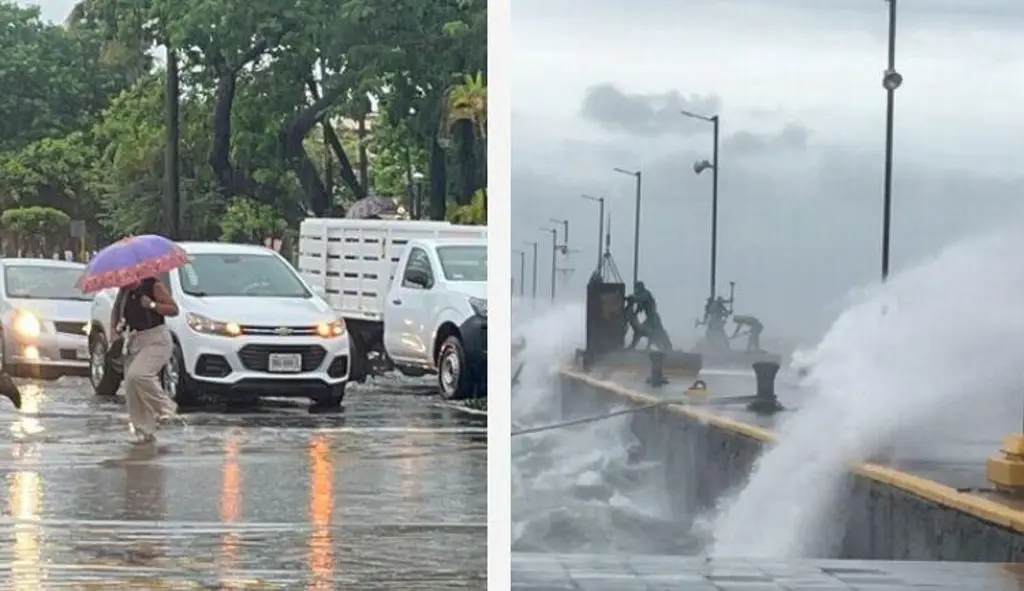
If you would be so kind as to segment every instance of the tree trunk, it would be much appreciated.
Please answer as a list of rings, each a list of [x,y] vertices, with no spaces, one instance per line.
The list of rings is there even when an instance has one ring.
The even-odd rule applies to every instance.
[[[281,142],[287,157],[306,194],[306,201],[315,216],[324,216],[331,208],[331,201],[313,163],[303,145],[303,140],[312,127],[326,116],[326,112],[337,99],[341,97],[344,89],[339,85],[324,94],[311,105],[302,110],[284,128],[281,135]]]
[[[360,183],[350,160],[343,146],[334,130],[329,118],[325,116],[321,120],[322,127],[325,139],[338,160],[340,178],[353,193],[357,199],[365,198],[367,193],[364,185]],[[309,79],[307,86],[314,100],[320,100],[320,94],[314,81]]]
[[[180,156],[179,152],[180,142],[180,85],[177,56],[173,48],[168,46],[166,56],[167,60],[165,90],[166,139],[167,143],[165,157],[165,208],[169,237],[174,240],[181,240],[180,191]]]
[[[225,198],[244,196],[275,207],[281,207],[283,190],[268,184],[258,182],[243,171],[235,168],[230,161],[231,137],[231,114],[236,87],[236,73],[232,71],[221,75],[217,83],[212,120],[212,140],[209,163],[219,186]],[[299,208],[292,206],[284,212],[285,216],[294,219],[302,218],[303,213]]]
[[[369,168],[368,153],[366,145],[367,128],[366,127],[366,115],[362,113],[358,120],[357,127],[357,136],[358,152],[360,176],[359,176],[362,186],[366,188],[368,194],[370,192],[371,182],[369,176]]]
[[[475,136],[473,123],[468,120],[460,120],[455,123],[455,136],[458,153],[459,189],[456,197],[458,205],[467,205],[472,201],[472,197],[477,188],[477,170]]]
[[[446,216],[447,182],[446,152],[442,149],[437,140],[436,136],[431,135],[428,140],[431,147],[429,158],[429,170],[428,177],[430,182],[429,187],[430,219],[437,220],[444,220]]]
[[[305,134],[292,127],[289,131],[281,133],[281,142],[291,166],[305,192],[307,209],[316,217],[325,217],[331,209],[331,198],[321,180],[315,165],[302,144]]]

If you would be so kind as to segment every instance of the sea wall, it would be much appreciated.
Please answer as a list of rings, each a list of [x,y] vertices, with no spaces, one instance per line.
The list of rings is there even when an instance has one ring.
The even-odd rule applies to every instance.
[[[848,498],[834,514],[845,523],[845,534],[829,558],[893,560],[929,560],[995,562],[1019,562],[1024,560],[1024,512],[974,494],[962,493],[938,483],[875,464],[862,464],[851,469]],[[764,429],[687,406],[658,406],[630,415],[631,429],[640,444],[634,456],[663,463],[672,510],[681,516],[694,516],[711,509],[722,496],[738,490],[744,484],[758,456],[775,441],[772,433]],[[561,372],[559,394],[565,420],[593,414],[628,405],[646,405],[656,399],[611,382],[568,370]]]

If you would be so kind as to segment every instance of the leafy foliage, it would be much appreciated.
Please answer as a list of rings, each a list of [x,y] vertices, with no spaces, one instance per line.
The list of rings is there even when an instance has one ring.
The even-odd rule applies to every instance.
[[[127,233],[164,232],[171,225],[166,213],[168,137],[167,89],[181,84],[177,127],[169,128],[178,135],[181,238],[259,241],[269,236],[284,237],[305,215],[340,215],[351,202],[370,193],[407,198],[420,177],[429,196],[431,217],[481,218],[479,203],[471,198],[486,185],[486,3],[482,0],[361,0],[236,3],[223,0],[80,0],[63,26],[42,22],[38,9],[0,0],[0,81],[7,90],[0,98],[0,207],[7,211],[47,207],[86,224],[91,244],[102,243]],[[175,68],[155,70],[152,55],[166,52]],[[21,232],[22,226],[3,226],[7,233]],[[448,202],[456,204],[447,217]]]
[[[470,203],[466,205],[458,206],[450,212],[447,219],[453,223],[465,225],[487,225],[486,189],[480,189],[473,197]]]
[[[67,214],[59,210],[48,207],[33,206],[5,210],[0,217],[0,225],[13,242],[14,250],[34,254],[44,253],[51,248],[61,245],[68,232],[71,220]]]

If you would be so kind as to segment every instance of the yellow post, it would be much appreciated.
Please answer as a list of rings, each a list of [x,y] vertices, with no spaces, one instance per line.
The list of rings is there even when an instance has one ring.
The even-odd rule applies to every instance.
[[[986,471],[988,480],[1000,491],[1024,497],[1024,434],[1010,434],[1004,438],[1001,445],[1001,455],[992,456],[987,460]]]

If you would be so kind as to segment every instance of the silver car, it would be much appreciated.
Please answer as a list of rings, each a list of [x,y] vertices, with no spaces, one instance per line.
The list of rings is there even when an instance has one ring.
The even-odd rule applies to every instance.
[[[91,296],[83,294],[74,285],[85,268],[84,264],[57,260],[8,258],[0,260],[0,368],[11,374],[44,377],[56,377],[67,374],[89,375],[88,335]]]

